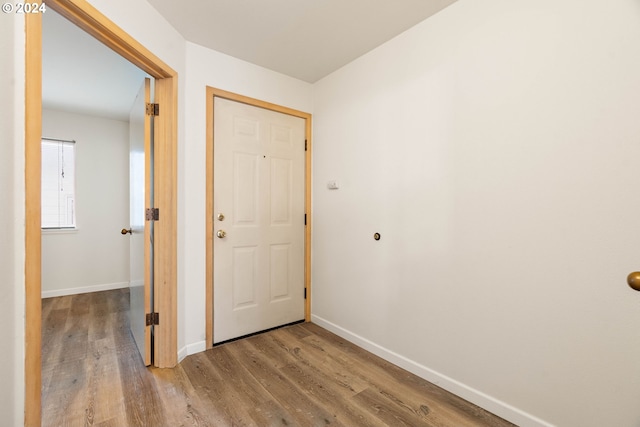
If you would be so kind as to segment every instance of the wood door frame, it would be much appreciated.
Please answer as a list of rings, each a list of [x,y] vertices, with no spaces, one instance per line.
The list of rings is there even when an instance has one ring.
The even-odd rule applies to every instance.
[[[155,207],[159,208],[162,216],[155,226],[155,293],[154,310],[162,313],[162,321],[155,331],[155,364],[160,368],[176,366],[177,360],[177,142],[178,74],[170,67],[92,6],[85,0],[47,0],[46,5],[51,8],[156,79],[155,102],[161,104],[161,115],[155,119]],[[26,426],[41,426],[41,329],[42,325],[41,306],[41,163],[40,144],[42,133],[42,17],[37,14],[25,14],[25,222],[25,383],[24,420]]]
[[[307,216],[307,220],[304,234],[305,238],[304,249],[304,283],[306,296],[305,305],[305,321],[309,322],[311,318],[311,235],[312,224],[311,205],[312,129],[312,114],[304,112],[219,89],[207,86],[206,91],[206,298],[206,347],[210,349],[213,345],[213,289],[214,285],[213,272],[213,255],[214,217],[213,205],[214,181],[214,98],[217,97],[301,118],[305,119],[305,137],[306,141],[305,162],[305,212]]]

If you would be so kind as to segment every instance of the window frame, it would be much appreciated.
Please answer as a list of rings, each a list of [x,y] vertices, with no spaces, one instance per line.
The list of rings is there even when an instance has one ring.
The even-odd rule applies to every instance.
[[[77,230],[77,207],[76,203],[77,189],[77,180],[76,176],[77,172],[77,149],[76,140],[45,137],[41,137],[41,149],[42,153],[41,168],[42,177],[41,190],[41,230],[47,232],[67,232]],[[71,182],[72,192],[71,221],[64,224],[58,221],[58,225],[44,224],[46,214],[43,200],[45,196],[44,173],[44,165],[45,161],[44,148],[45,144],[52,145],[57,143],[59,147],[69,146],[72,147],[73,158],[70,166],[72,170],[72,177]],[[70,165],[58,164],[58,174],[64,173],[64,168]],[[60,212],[58,212],[58,219],[61,217]],[[64,150],[62,153],[62,159],[64,159]]]

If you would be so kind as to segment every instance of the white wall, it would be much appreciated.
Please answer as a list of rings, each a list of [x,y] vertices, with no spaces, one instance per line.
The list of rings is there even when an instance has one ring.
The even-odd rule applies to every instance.
[[[507,0],[462,0],[314,85],[314,153],[313,319],[523,426],[636,426],[640,421],[640,334],[640,297],[625,285],[626,274],[640,268],[640,174],[636,165],[640,152],[640,3],[634,0],[610,2],[577,0],[522,2]],[[342,189],[327,190],[326,182],[337,179]],[[381,241],[373,241],[373,232],[381,232]]]
[[[8,15],[0,16],[0,50],[2,57],[0,64],[0,127],[2,134],[2,143],[0,143],[0,185],[3,201],[0,205],[0,222],[5,227],[0,236],[0,325],[0,340],[3,344],[3,350],[0,354],[0,378],[2,382],[0,389],[0,412],[3,418],[9,425],[21,425],[23,421],[24,395],[24,315],[25,311],[24,290],[24,144],[20,141],[24,141],[24,24],[22,19]]]
[[[180,228],[179,241],[184,249],[179,258],[179,272],[181,285],[179,299],[183,302],[186,312],[181,357],[205,349],[205,262],[206,138],[206,85],[307,112],[312,112],[312,85],[188,42],[186,42],[186,95],[189,103],[185,106],[186,122],[186,139],[188,143],[180,147],[179,157],[185,166],[179,170],[181,201],[179,205]]]
[[[43,109],[43,137],[76,141],[76,207],[77,229],[72,231],[42,231],[42,296],[46,297],[129,287],[129,237],[121,235],[120,229],[129,227],[129,122],[53,110]]]

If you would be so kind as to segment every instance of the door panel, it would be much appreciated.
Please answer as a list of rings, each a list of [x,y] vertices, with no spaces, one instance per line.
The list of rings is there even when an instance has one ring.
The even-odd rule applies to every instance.
[[[291,225],[292,217],[292,210],[293,172],[292,159],[285,159],[273,158],[271,161],[271,186],[270,191],[271,225]]]
[[[146,104],[150,102],[150,79],[146,78],[143,83],[135,100],[130,113],[130,226],[131,230],[130,239],[130,305],[129,318],[131,331],[146,367],[151,364],[151,327],[146,325],[146,313],[151,313],[151,259],[151,223],[145,220],[145,208],[151,205],[151,118],[145,114]]]
[[[215,343],[304,319],[304,223],[305,155],[304,151],[305,119],[216,97],[214,101],[215,126],[214,131],[214,212],[224,214],[224,220],[214,219],[214,324],[213,335]],[[225,231],[224,237],[215,236],[217,230]]]
[[[291,297],[291,284],[289,278],[289,273],[291,270],[290,262],[292,257],[290,244],[277,244],[270,247],[270,301],[274,302],[280,300],[286,299]]]
[[[234,152],[234,159],[233,182],[235,188],[233,192],[234,202],[233,218],[236,225],[258,225],[257,215],[258,211],[258,158],[256,155]]]
[[[256,277],[255,273],[257,268],[257,247],[233,248],[233,274],[232,278],[233,294],[233,299],[232,303],[234,309],[255,306],[257,301],[256,294]]]

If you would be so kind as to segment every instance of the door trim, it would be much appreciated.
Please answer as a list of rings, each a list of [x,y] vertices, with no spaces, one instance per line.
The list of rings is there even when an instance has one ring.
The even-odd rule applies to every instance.
[[[312,140],[311,142],[312,115],[304,112],[215,88],[207,86],[206,93],[206,227],[206,347],[210,349],[213,345],[213,259],[214,253],[213,249],[214,225],[213,199],[214,185],[214,98],[218,97],[305,119],[305,138],[307,142],[307,149],[305,153],[305,209],[307,220],[304,234],[305,238],[304,249],[304,284],[307,297],[305,301],[305,321],[309,323],[311,316],[311,234],[312,225],[311,192]]]
[[[155,254],[156,299],[154,310],[163,313],[163,322],[155,331],[155,364],[159,367],[171,367],[177,364],[177,110],[178,73],[84,0],[47,0],[47,6],[54,10],[156,79],[156,102],[163,104],[162,114],[155,121],[156,148],[155,153],[156,168],[155,183],[156,206],[162,211],[162,221],[157,222],[155,240],[157,247]],[[41,426],[41,278],[40,145],[42,121],[42,17],[37,14],[25,14],[25,223],[25,387],[24,416],[25,426]]]

